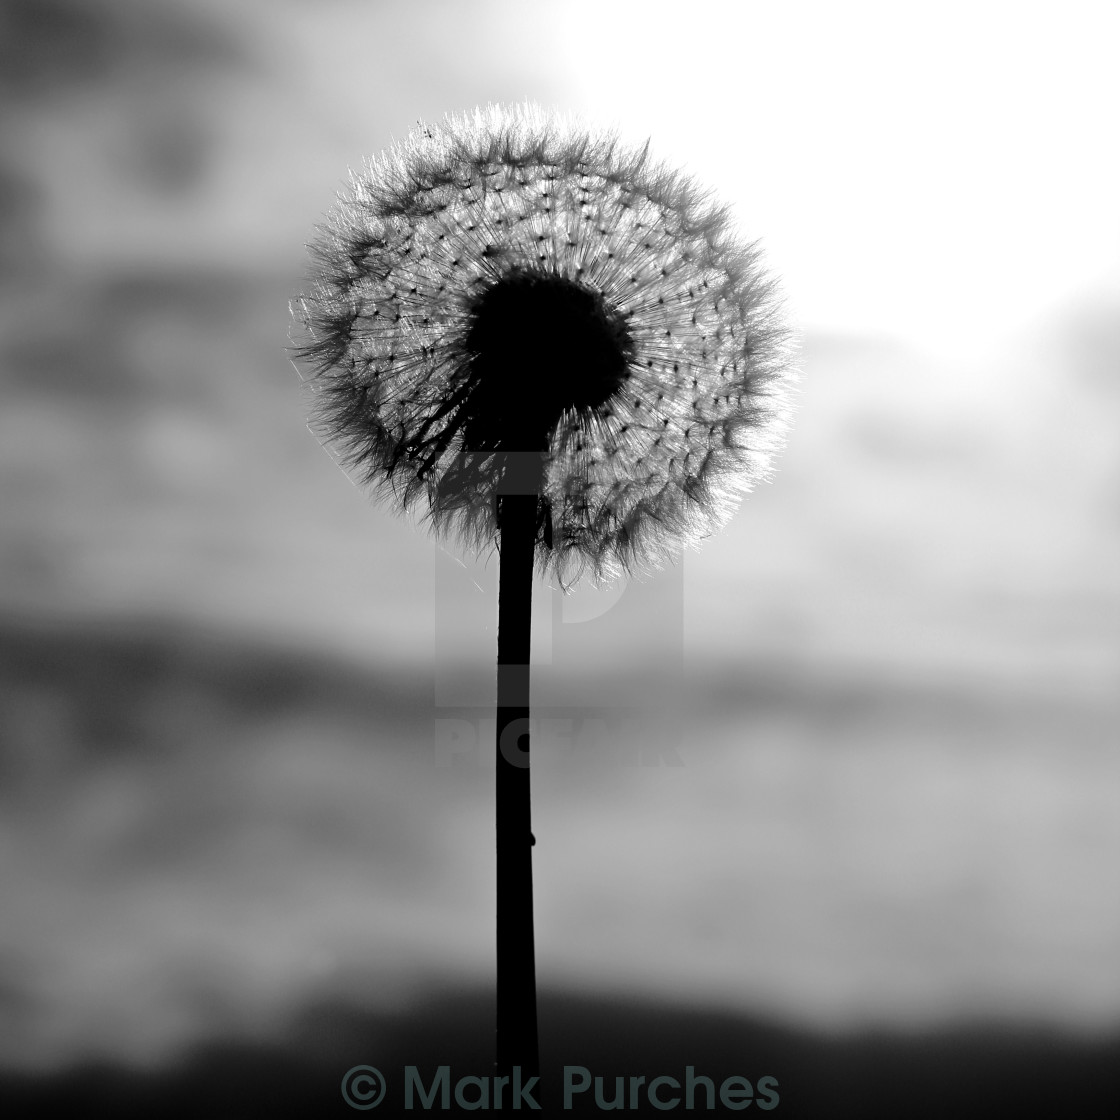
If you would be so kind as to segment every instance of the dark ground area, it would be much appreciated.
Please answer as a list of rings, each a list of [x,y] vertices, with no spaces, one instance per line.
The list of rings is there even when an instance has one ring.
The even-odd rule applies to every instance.
[[[577,1064],[604,1078],[609,1100],[616,1076],[673,1076],[683,1082],[687,1064],[716,1083],[737,1073],[752,1081],[768,1075],[777,1080],[779,1099],[773,1115],[821,1120],[924,1120],[928,1118],[1065,1117],[1088,1120],[1115,1116],[1120,1099],[1120,1040],[1079,1041],[1046,1032],[1012,1031],[981,1026],[912,1035],[813,1036],[711,1012],[635,1002],[624,1004],[544,992],[542,1000],[542,1057],[546,1070]],[[176,1068],[155,1073],[101,1067],[82,1068],[45,1080],[7,1074],[0,1085],[7,1116],[69,1116],[262,1118],[353,1115],[339,1093],[342,1075],[353,1065],[374,1064],[389,1080],[388,1094],[373,1114],[391,1117],[405,1111],[401,1083],[405,1065],[416,1065],[426,1086],[438,1065],[450,1065],[452,1078],[489,1075],[491,997],[485,992],[457,992],[398,1018],[370,1017],[338,1007],[323,1007],[308,1015],[299,1033],[283,1045],[212,1044]],[[574,1099],[573,1115],[599,1114],[589,1092]],[[545,1114],[564,1112],[559,1093],[541,1101]],[[661,1115],[644,1101],[631,1115]],[[702,1089],[694,1103],[705,1103]]]

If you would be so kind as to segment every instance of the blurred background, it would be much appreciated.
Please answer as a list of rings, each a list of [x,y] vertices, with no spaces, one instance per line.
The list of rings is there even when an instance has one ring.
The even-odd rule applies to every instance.
[[[490,1059],[493,924],[491,771],[456,735],[485,716],[493,653],[493,569],[367,501],[305,430],[306,400],[288,356],[289,302],[304,285],[306,244],[348,171],[423,121],[490,101],[535,100],[612,124],[713,187],[780,277],[801,340],[798,418],[774,480],[750,497],[727,530],[645,585],[558,598],[539,586],[542,662],[562,631],[608,634],[551,663],[552,715],[575,714],[579,749],[542,750],[535,788],[538,964],[544,1061],[648,1074],[777,1075],[786,1116],[965,1116],[1013,1100],[1023,1116],[1061,1102],[1082,1118],[1120,1098],[1120,752],[1117,747],[1120,520],[1120,160],[1114,138],[1119,89],[1110,5],[728,3],[609,0],[0,0],[0,862],[0,1090],[21,1114],[101,1099],[124,1116],[224,1102],[222,1115],[346,1114],[337,1081],[350,1064],[449,1063],[483,1074]],[[671,684],[676,753],[607,750],[588,712],[571,706],[590,683],[637,704],[658,672]],[[627,597],[671,621],[630,630]]]

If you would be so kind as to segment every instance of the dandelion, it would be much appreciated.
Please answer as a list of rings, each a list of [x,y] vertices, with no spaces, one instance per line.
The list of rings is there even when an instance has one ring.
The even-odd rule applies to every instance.
[[[421,129],[354,178],[312,251],[319,260],[315,285],[299,309],[310,333],[301,355],[314,374],[316,425],[358,478],[405,509],[416,508],[439,530],[457,533],[482,550],[498,542],[496,497],[515,453],[541,457],[536,554],[538,565],[573,583],[585,570],[600,578],[655,567],[677,546],[694,544],[723,525],[748,487],[765,476],[785,426],[788,398],[786,339],[771,286],[759,267],[756,250],[735,240],[727,212],[713,205],[688,179],[607,136],[578,131],[531,109],[490,109]]]
[[[537,1068],[527,736],[529,607],[534,566],[568,585],[586,572],[598,579],[656,567],[678,546],[696,544],[725,522],[743,495],[767,473],[786,426],[790,383],[787,342],[772,284],[761,270],[756,249],[737,240],[728,214],[684,176],[607,133],[590,133],[530,107],[490,108],[417,130],[354,177],[316,240],[314,285],[294,309],[307,332],[297,349],[315,395],[313,425],[354,475],[377,494],[482,550],[499,551],[497,798],[498,836],[498,1070]]]

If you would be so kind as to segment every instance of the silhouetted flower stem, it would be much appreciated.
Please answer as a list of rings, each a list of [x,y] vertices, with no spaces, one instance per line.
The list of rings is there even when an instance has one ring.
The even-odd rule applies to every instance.
[[[500,555],[496,783],[498,1014],[498,1070],[532,1076],[538,1068],[534,955],[528,729],[531,592],[534,567],[552,573],[566,589],[584,572],[600,578],[656,567],[681,545],[698,543],[727,521],[741,496],[767,475],[788,421],[791,374],[780,307],[753,245],[739,241],[729,215],[685,176],[607,133],[586,130],[530,107],[492,107],[423,127],[354,177],[311,249],[318,262],[311,289],[295,308],[307,331],[299,349],[316,395],[315,425],[355,476],[403,510],[419,509],[437,531],[457,531],[465,543]]]
[[[530,664],[532,579],[538,515],[538,495],[534,494],[504,494],[499,500],[499,565],[496,752],[497,951],[497,1074],[508,1075],[519,1065],[523,1078],[539,1073],[533,908],[529,719],[530,713]]]

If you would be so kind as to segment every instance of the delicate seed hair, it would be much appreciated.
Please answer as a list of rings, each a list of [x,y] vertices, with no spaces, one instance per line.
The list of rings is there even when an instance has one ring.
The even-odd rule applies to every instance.
[[[356,479],[403,510],[412,510],[481,551],[497,543],[497,496],[529,480],[539,494],[537,564],[568,586],[585,571],[598,580],[658,566],[679,547],[694,545],[725,523],[746,491],[767,475],[787,429],[793,378],[790,341],[774,286],[761,267],[758,248],[735,237],[729,215],[684,175],[652,160],[647,147],[629,148],[613,133],[584,128],[531,106],[491,107],[418,128],[352,178],[311,248],[315,264],[309,291],[292,306],[301,330],[295,350],[314,393],[312,426]]]

